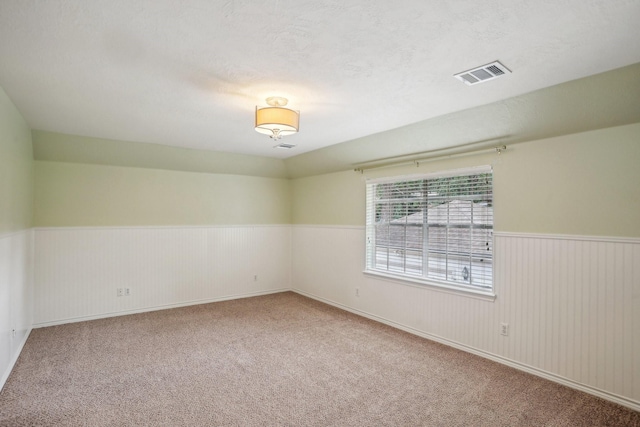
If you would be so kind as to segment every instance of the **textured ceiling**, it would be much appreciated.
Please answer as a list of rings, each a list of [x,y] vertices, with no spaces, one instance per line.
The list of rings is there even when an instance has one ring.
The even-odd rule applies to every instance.
[[[498,101],[571,80],[640,62],[640,2],[636,0],[540,0],[427,2],[423,0],[398,2],[277,0],[272,2],[191,0],[58,0],[1,0],[0,5],[0,83],[33,129],[96,137],[283,158],[461,110]],[[272,94],[290,98],[290,107],[301,110],[301,132],[284,140],[298,145],[292,150],[273,149],[270,138],[253,131],[254,107]],[[514,72],[506,77],[469,87],[454,79],[451,75],[498,59]]]

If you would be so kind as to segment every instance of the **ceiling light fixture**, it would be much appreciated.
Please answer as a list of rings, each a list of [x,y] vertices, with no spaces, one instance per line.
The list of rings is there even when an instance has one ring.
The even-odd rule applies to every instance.
[[[256,105],[255,122],[255,129],[257,132],[269,135],[273,140],[277,141],[283,136],[295,134],[299,128],[299,111],[292,110],[287,108],[282,108],[288,104],[287,98],[279,97],[270,97],[265,100],[269,107],[260,108]]]

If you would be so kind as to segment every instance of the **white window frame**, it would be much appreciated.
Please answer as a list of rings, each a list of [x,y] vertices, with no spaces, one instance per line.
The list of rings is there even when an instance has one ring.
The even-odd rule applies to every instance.
[[[373,179],[368,179],[366,183],[366,239],[365,243],[366,257],[364,273],[373,277],[397,281],[405,284],[418,285],[432,287],[439,290],[479,297],[483,299],[495,300],[495,266],[494,259],[495,249],[494,245],[493,194],[493,172],[491,166],[481,166],[472,168],[459,169],[427,174],[398,176]],[[390,271],[388,265],[386,269],[376,269],[375,239],[376,201],[373,191],[376,184],[410,182],[419,180],[428,181],[443,178],[481,174],[489,173],[492,177],[491,186],[491,244],[491,266],[490,287],[485,282],[483,286],[464,284],[458,281],[444,280],[428,276],[428,262],[425,256],[420,267],[423,271],[419,275],[396,271]],[[424,242],[421,249],[423,254],[429,253],[429,249],[426,234],[423,229]],[[426,209],[428,195],[423,200]],[[387,242],[387,252],[391,246],[391,242]],[[448,219],[446,227],[450,225]]]

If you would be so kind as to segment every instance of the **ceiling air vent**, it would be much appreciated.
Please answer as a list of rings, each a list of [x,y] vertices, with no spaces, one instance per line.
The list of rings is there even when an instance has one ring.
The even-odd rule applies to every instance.
[[[278,144],[273,147],[274,148],[290,149],[295,147],[296,146],[295,144],[291,144],[283,142]]]
[[[512,72],[498,61],[497,61],[463,72],[454,75],[454,77],[468,85],[472,85],[488,81]]]

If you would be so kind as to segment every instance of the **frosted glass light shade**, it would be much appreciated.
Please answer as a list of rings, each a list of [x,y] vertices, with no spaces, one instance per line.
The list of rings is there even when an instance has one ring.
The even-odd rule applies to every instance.
[[[290,135],[298,132],[299,126],[299,112],[289,109],[281,107],[268,107],[260,108],[256,107],[255,124],[255,129],[257,132],[269,135],[273,138],[276,139],[282,136]]]

